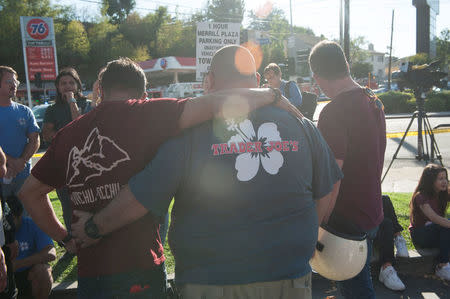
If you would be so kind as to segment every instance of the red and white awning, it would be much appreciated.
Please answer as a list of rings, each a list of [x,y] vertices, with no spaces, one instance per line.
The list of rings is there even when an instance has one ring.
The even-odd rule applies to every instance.
[[[143,69],[145,73],[162,72],[184,72],[188,73],[196,71],[196,65],[195,58],[191,57],[182,57],[168,56],[170,57],[165,57],[139,62],[139,64]]]

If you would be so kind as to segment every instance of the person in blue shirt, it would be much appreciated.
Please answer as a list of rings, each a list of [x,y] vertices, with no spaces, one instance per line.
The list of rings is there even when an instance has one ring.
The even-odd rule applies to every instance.
[[[15,271],[15,279],[20,298],[48,298],[52,288],[53,279],[52,278],[52,268],[48,263],[56,259],[56,251],[52,239],[38,228],[31,218],[27,217],[23,217],[23,207],[15,195],[8,198],[8,204],[14,217],[14,223],[16,227],[15,237],[19,244],[19,252],[17,257],[13,262],[13,267]]]
[[[7,171],[1,182],[3,196],[16,195],[26,178],[29,176],[31,166],[30,159],[40,146],[39,133],[40,129],[30,108],[14,101],[19,83],[17,79],[17,74],[15,70],[6,66],[0,66],[0,145],[6,155]]]
[[[282,80],[282,73],[280,67],[274,63],[269,63],[264,69],[264,76],[269,86],[274,88],[278,88],[286,98],[288,98],[291,103],[298,108],[302,103],[302,95],[296,83],[292,81],[288,81]]]
[[[281,298],[282,294],[288,294],[286,298],[311,298],[311,269],[309,262],[316,245],[319,223],[328,204],[329,193],[342,175],[329,148],[314,125],[307,119],[299,119],[274,107],[267,107],[255,111],[240,119],[214,120],[199,126],[164,144],[147,167],[131,179],[128,184],[108,206],[94,215],[80,211],[73,212],[79,219],[72,227],[74,236],[81,246],[87,246],[95,242],[89,236],[99,237],[150,212],[163,217],[175,196],[169,233],[169,243],[175,258],[177,286],[183,298],[212,298],[213,294],[222,294],[223,298]],[[211,92],[240,87],[256,87],[259,82],[253,57],[247,49],[234,45],[224,47],[214,54],[208,78]],[[237,100],[230,99],[230,109],[242,109]],[[273,92],[281,97],[279,89]]]

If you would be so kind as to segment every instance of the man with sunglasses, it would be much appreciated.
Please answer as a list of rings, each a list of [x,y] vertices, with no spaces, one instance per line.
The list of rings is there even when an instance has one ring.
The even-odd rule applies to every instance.
[[[39,147],[40,142],[39,137],[39,133],[40,129],[30,108],[14,101],[19,83],[17,79],[17,74],[15,70],[6,66],[0,66],[0,145],[5,153],[7,161],[7,172],[1,183],[3,195],[5,196],[17,193],[24,181],[29,176],[31,167],[30,160]]]
[[[19,83],[17,79],[17,72],[10,67],[4,66],[0,66],[0,147],[4,151],[6,159],[6,173],[1,180],[0,186],[2,201],[9,195],[16,194],[30,173],[30,159],[39,147],[39,128],[32,112],[28,107],[13,101],[15,97]],[[17,246],[14,240],[14,231],[10,229],[8,234],[1,238],[0,243],[3,247],[4,255],[1,260],[6,262],[6,266],[12,270],[11,262],[15,257]],[[7,271],[8,276],[6,289],[0,294],[0,298],[14,298],[17,294],[17,290],[14,282],[13,271]],[[0,288],[5,274],[1,266],[0,277]],[[0,220],[3,220],[3,216],[0,212]],[[1,205],[7,207],[4,201]]]

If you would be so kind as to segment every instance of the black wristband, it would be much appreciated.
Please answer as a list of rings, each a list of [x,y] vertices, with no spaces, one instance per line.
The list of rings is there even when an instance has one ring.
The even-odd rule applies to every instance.
[[[68,231],[68,233],[66,237],[60,241],[57,242],[60,247],[65,247],[68,242],[73,238],[71,231]]]
[[[272,104],[276,104],[280,101],[282,96],[281,91],[277,88],[269,87],[273,93],[274,95],[274,102],[273,100]]]

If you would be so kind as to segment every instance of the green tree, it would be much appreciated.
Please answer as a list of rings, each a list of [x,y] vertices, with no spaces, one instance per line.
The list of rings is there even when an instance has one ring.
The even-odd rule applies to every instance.
[[[242,23],[243,18],[245,9],[245,4],[244,0],[208,0],[206,12],[206,18],[211,21],[218,22],[225,22]]]
[[[175,20],[171,23],[167,23],[162,25],[158,33],[158,43],[157,52],[162,56],[186,56],[195,57],[196,53],[196,23],[192,21]]]
[[[436,47],[437,57],[440,61],[441,68],[448,72],[450,67],[450,31],[448,28],[441,31],[440,35],[437,39]]]
[[[351,73],[354,78],[357,79],[363,78],[367,78],[369,73],[372,72],[373,68],[373,65],[369,63],[365,62],[354,62],[352,65],[351,69]]]
[[[55,29],[57,33],[57,24],[66,20],[67,17],[73,15],[72,9],[66,6],[51,5],[49,0],[24,0],[20,1],[14,0],[0,0],[0,4],[3,8],[0,12],[0,65],[8,65],[14,68],[18,73],[21,81],[25,80],[25,71],[21,37],[20,26],[20,16],[33,16],[54,17]]]
[[[368,53],[366,49],[365,49],[368,43],[365,38],[364,36],[359,36],[355,38],[350,40],[350,56],[349,61],[352,65],[353,68],[353,63],[359,62],[363,62],[367,59],[368,55]]]
[[[429,55],[426,53],[419,53],[415,55],[409,57],[409,62],[413,64],[414,65],[420,65],[429,63],[430,61]]]
[[[90,43],[85,29],[82,23],[78,21],[72,20],[65,27],[62,31],[57,34],[56,45],[57,45],[59,61],[61,62],[60,65],[65,66],[65,65],[76,66],[86,64],[88,56],[90,49]]]
[[[104,12],[110,17],[111,23],[115,24],[119,24],[124,22],[129,14],[134,9],[135,5],[135,0],[103,0],[103,6],[102,11]]]

